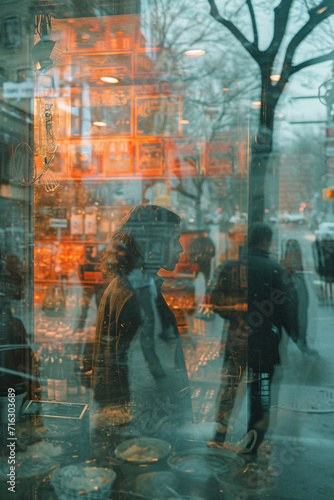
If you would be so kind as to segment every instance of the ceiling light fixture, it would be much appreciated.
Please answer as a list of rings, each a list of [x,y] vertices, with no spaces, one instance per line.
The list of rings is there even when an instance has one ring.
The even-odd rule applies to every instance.
[[[119,80],[117,78],[109,76],[104,76],[100,78],[101,81],[105,83],[114,84],[119,83]]]
[[[107,123],[100,121],[96,121],[92,123],[94,124],[92,125],[94,125],[98,127],[103,127],[107,126]]]
[[[183,53],[187,56],[192,57],[199,57],[205,54],[205,51],[201,49],[190,49],[186,51]]]

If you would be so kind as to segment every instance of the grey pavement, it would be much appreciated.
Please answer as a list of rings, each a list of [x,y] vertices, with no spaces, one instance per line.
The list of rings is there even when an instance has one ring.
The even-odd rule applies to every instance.
[[[300,235],[304,256],[305,275],[310,301],[309,310],[304,312],[308,315],[308,329],[307,338],[309,346],[317,352],[312,355],[303,354],[286,334],[281,341],[281,364],[276,370],[273,382],[273,395],[269,429],[264,443],[260,448],[257,460],[249,466],[258,479],[260,486],[253,485],[226,497],[241,500],[265,498],[292,500],[334,500],[334,476],[333,472],[334,444],[334,299],[327,296],[318,275],[314,272],[311,251],[312,234],[303,230]],[[234,427],[227,439],[234,445],[246,430],[247,414],[247,400],[243,384],[232,418]],[[203,440],[213,436],[214,424],[198,424],[198,433]],[[220,319],[208,327],[210,335],[219,339],[222,324]]]

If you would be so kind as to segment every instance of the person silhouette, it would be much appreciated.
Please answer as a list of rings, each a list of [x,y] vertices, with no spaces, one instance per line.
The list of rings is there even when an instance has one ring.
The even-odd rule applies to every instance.
[[[92,297],[95,296],[95,300],[96,308],[98,309],[99,302],[105,287],[103,283],[103,277],[100,268],[100,257],[96,245],[87,245],[85,248],[85,262],[79,266],[79,278],[82,283],[82,296],[80,302],[79,316],[76,321],[75,327],[75,331],[83,331],[85,326]],[[89,274],[91,281],[96,280],[96,283],[85,286],[85,280]]]
[[[13,315],[12,308],[12,301],[18,301],[22,299],[24,295],[25,280],[19,259],[15,254],[0,255],[0,343],[1,347],[0,356],[0,397],[8,396],[8,388],[14,389],[16,395],[20,395],[27,394],[30,399],[32,396],[32,386],[31,379],[33,378],[31,374],[33,364],[35,361],[34,354],[28,342],[27,332],[21,319]],[[39,380],[35,380],[36,388],[39,384]]]
[[[208,236],[201,235],[193,238],[190,242],[188,250],[190,261],[198,265],[198,270],[195,275],[202,272],[204,276],[205,282],[208,283],[211,275],[211,262],[215,255],[215,246],[213,240]]]
[[[173,271],[183,250],[179,240],[180,236],[180,218],[174,212],[156,205],[138,205],[132,209],[122,222],[118,230],[112,235],[110,245],[103,253],[103,265],[111,280],[102,297],[99,305],[92,366],[92,388],[95,400],[101,409],[111,405],[118,408],[130,405],[135,421],[140,422],[141,430],[150,428],[152,433],[162,419],[172,415],[179,415],[179,423],[192,421],[192,410],[189,383],[180,339],[174,315],[168,306],[161,292],[163,280],[157,274],[160,269]]]
[[[283,266],[288,270],[298,295],[298,322],[299,330],[297,344],[302,353],[313,355],[317,353],[315,349],[310,348],[307,341],[308,319],[309,295],[305,277],[302,256],[302,252],[300,244],[296,239],[290,238],[285,243],[285,251],[283,255],[282,262]]]
[[[298,320],[298,297],[290,275],[285,268],[270,258],[269,252],[272,240],[272,229],[268,224],[258,222],[249,226],[248,237],[248,250],[238,261],[230,261],[218,267],[208,291],[215,311],[223,317],[230,320],[223,364],[221,385],[217,400],[217,427],[214,441],[221,443],[225,441],[238,387],[243,374],[248,366],[248,384],[250,396],[250,411],[247,432],[244,438],[238,443],[245,452],[256,454],[258,448],[263,440],[269,425],[269,415],[271,396],[271,386],[275,365],[280,363],[279,349],[282,327],[297,344],[299,331]]]

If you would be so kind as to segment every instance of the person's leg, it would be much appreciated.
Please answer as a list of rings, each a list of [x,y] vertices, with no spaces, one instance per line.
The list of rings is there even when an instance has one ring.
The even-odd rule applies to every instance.
[[[250,417],[248,427],[248,432],[255,430],[257,435],[253,435],[254,439],[250,440],[246,445],[252,453],[256,453],[259,446],[263,440],[269,425],[269,417],[271,397],[271,385],[273,374],[273,372],[269,373],[254,373],[254,380],[250,384]]]
[[[214,440],[217,442],[224,442],[226,438],[228,427],[233,410],[239,384],[241,380],[245,366],[244,360],[240,353],[232,353],[227,351],[221,374],[221,381],[220,388],[217,399],[217,412],[216,416],[217,428]]]

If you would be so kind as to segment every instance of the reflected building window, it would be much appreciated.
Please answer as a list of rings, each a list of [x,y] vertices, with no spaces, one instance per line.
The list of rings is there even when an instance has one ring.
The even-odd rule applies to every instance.
[[[20,83],[34,79],[33,78],[33,74],[32,70],[25,68],[21,68],[17,70],[17,83]]]
[[[18,17],[9,17],[4,20],[4,44],[5,48],[11,49],[18,48],[21,43],[21,36],[20,21]]]
[[[6,75],[5,69],[2,67],[0,67],[0,87],[3,87],[4,82],[7,80]]]

